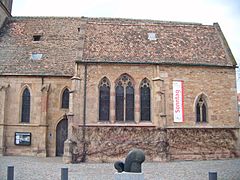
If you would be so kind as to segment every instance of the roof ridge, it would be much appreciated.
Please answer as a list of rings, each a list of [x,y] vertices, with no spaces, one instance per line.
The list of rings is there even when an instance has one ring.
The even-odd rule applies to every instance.
[[[65,16],[67,17],[63,16],[12,16],[11,19],[20,19],[18,20],[27,19],[81,19],[84,17],[75,17]]]
[[[63,16],[14,16],[10,18],[13,19],[77,19],[90,22],[88,21],[106,22],[104,23],[110,22],[123,23],[123,22],[127,23],[140,24],[144,23],[145,24],[169,24],[178,25],[176,24],[185,25],[204,25],[201,23],[192,22],[174,21],[155,20],[153,19],[144,19],[126,18],[120,18],[102,17],[88,17],[80,16],[82,17],[66,16],[67,17]]]
[[[177,24],[194,25],[202,25],[202,23],[189,22],[173,21],[156,20],[152,19],[142,19],[126,18],[117,18],[101,17],[83,17],[81,18],[86,18],[88,22],[89,21],[94,21],[111,22],[115,21],[117,22],[121,21],[122,22],[137,23],[141,23],[158,24]]]

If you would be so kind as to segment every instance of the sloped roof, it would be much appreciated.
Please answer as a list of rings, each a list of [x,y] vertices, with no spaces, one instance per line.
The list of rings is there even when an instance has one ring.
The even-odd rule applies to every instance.
[[[234,67],[236,63],[218,24],[210,25],[205,25],[193,23],[170,22],[147,20],[115,19],[100,18],[38,17],[9,17],[5,25],[0,31],[0,75],[38,75],[61,76],[72,76],[74,73],[74,68],[75,62],[82,62],[143,63],[174,64],[223,66]],[[40,53],[43,55],[41,60],[31,60],[31,53]],[[156,36],[156,40],[148,40],[148,33],[154,33]],[[33,41],[33,35],[41,35],[41,40],[37,42]]]
[[[78,31],[81,26],[80,18],[65,18],[43,17],[12,17],[14,18],[9,18],[5,26],[0,33],[0,74],[37,75],[67,76],[72,76],[74,73],[74,68],[75,62],[78,58],[80,53],[78,52],[82,51],[79,41],[80,41],[80,36]],[[31,53],[42,53],[42,60],[31,60]],[[32,40],[34,35],[41,35],[41,40],[36,42]]]
[[[86,25],[86,29],[84,46],[83,61],[110,62],[151,63],[174,64],[208,65],[225,66],[231,66],[236,65],[236,63],[218,24],[210,25],[205,25],[194,23],[168,22],[161,21],[141,20],[113,19],[94,19],[89,19]],[[156,37],[156,40],[148,40],[148,33],[155,33]]]

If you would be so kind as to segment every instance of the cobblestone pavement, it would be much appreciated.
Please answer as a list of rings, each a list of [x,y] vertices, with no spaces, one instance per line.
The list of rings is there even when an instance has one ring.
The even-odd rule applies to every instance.
[[[69,175],[69,180],[109,180],[114,179],[114,174],[116,171],[113,166],[113,163],[92,163],[70,164],[64,164],[61,158],[46,158],[30,157],[8,156],[0,157],[0,180],[6,180],[7,172],[7,166],[11,165],[15,166],[14,167],[15,180],[61,180],[61,168],[67,167]],[[208,172],[217,172],[218,180],[240,180],[240,159],[232,159],[230,160],[199,161],[184,161],[157,163],[143,163],[143,169],[145,180],[208,180]]]

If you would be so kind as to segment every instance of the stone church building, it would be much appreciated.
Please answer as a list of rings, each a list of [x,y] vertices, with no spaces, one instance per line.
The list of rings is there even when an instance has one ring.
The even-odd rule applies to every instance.
[[[153,161],[233,158],[240,156],[239,124],[237,105],[237,98],[235,69],[237,65],[225,38],[218,24],[206,25],[195,23],[171,22],[163,21],[101,18],[39,17],[11,17],[11,0],[0,0],[0,155],[57,156],[62,156],[65,162],[95,161],[102,162],[112,161],[123,158],[133,148],[142,148],[146,155],[146,160]]]

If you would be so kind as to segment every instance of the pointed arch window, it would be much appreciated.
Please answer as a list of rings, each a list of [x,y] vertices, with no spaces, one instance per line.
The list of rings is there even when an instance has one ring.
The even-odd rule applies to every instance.
[[[142,80],[140,88],[140,98],[141,114],[140,119],[141,117],[141,121],[150,121],[151,117],[150,115],[151,113],[151,98],[150,81],[146,78]]]
[[[62,103],[61,108],[63,108],[68,109],[69,107],[69,91],[67,88],[63,91],[62,98]]]
[[[197,100],[196,105],[196,122],[198,123],[203,122],[203,123],[207,122],[207,104],[206,99],[204,95],[200,95]]]
[[[115,92],[116,94],[115,101],[116,105],[115,107],[116,117],[116,121],[134,121],[134,88],[132,79],[127,75],[126,74],[121,76],[120,77],[116,82]]]
[[[99,88],[99,120],[102,121],[107,121],[109,120],[110,104],[110,85],[109,80],[105,77],[100,81]]]
[[[30,122],[30,107],[31,101],[30,90],[29,92],[28,88],[25,88],[22,95],[22,105],[21,118],[21,122],[28,123]]]

